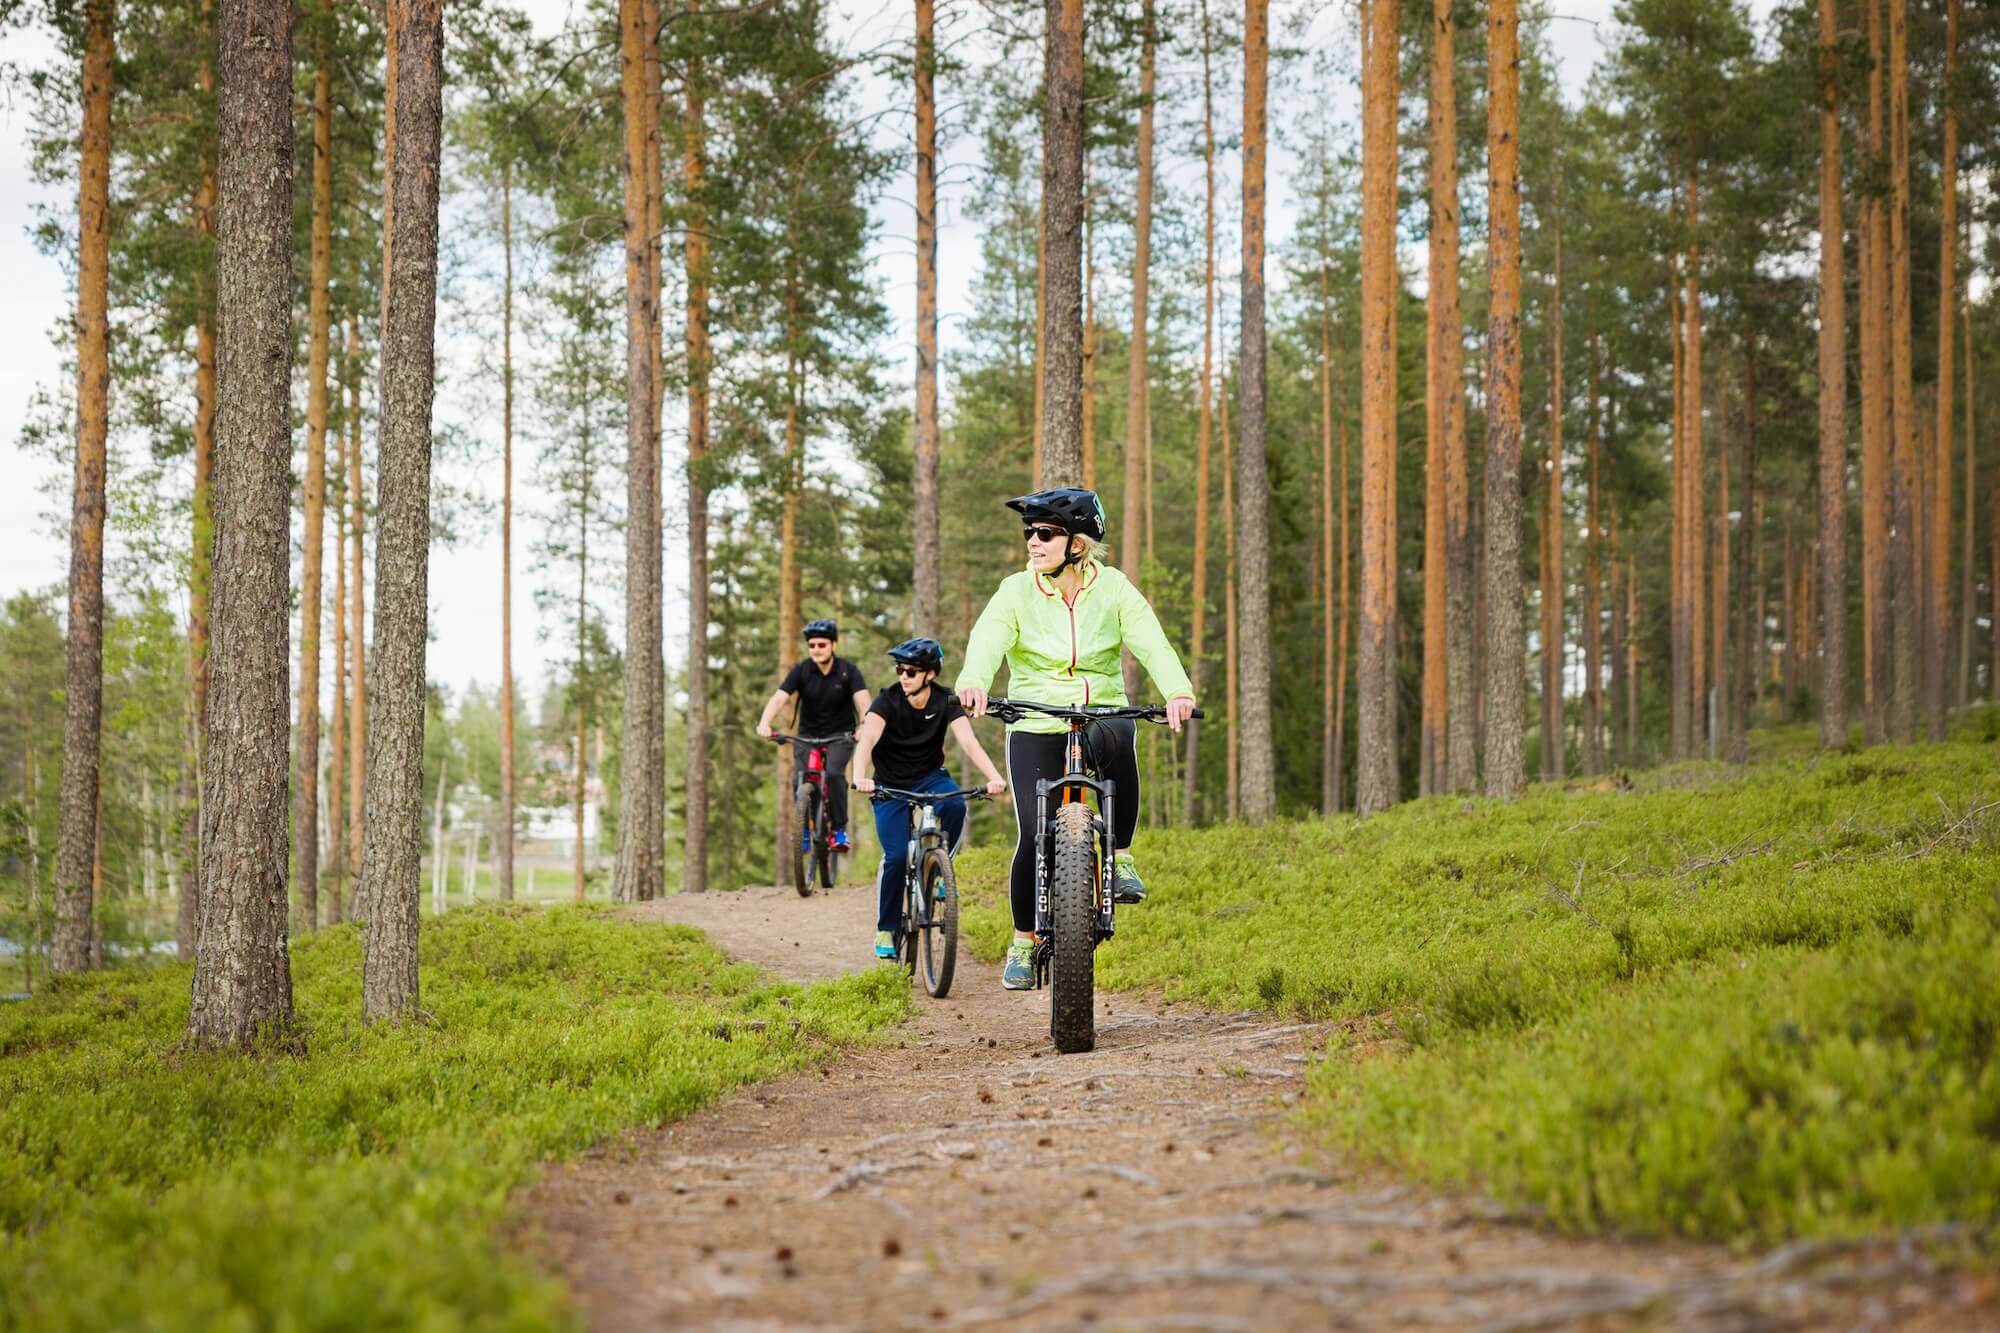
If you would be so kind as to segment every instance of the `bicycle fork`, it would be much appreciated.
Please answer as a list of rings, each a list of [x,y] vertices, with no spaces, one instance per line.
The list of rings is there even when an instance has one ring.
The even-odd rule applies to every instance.
[[[1097,793],[1100,808],[1091,817],[1091,831],[1097,846],[1097,917],[1094,944],[1113,938],[1115,931],[1115,884],[1111,831],[1115,826],[1115,783],[1109,779],[1095,779],[1081,776],[1081,762],[1072,760],[1072,774],[1056,780],[1038,779],[1036,785],[1036,826],[1042,830],[1036,862],[1035,945],[1032,957],[1035,988],[1044,987],[1053,955],[1053,913],[1049,894],[1055,854],[1054,836],[1049,797],[1052,791],[1062,791],[1058,804],[1085,803],[1084,790]]]

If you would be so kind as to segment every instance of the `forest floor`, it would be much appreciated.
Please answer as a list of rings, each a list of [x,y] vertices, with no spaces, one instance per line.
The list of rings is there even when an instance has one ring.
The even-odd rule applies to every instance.
[[[590,1329],[783,1329],[982,1326],[1226,1330],[1281,1327],[1622,1328],[1997,1328],[1991,1278],[1934,1269],[1915,1245],[1799,1242],[1748,1260],[1718,1246],[1565,1237],[1482,1198],[1447,1196],[1330,1159],[1297,1122],[1308,1065],[1327,1049],[1328,1026],[1211,1009],[1146,991],[1099,994],[1097,1050],[1059,1058],[1049,1045],[1046,994],[1002,992],[996,967],[960,952],[958,980],[948,1000],[921,996],[899,1036],[798,1074],[748,1087],[674,1125],[622,1137],[547,1173],[516,1202],[525,1242],[569,1287]],[[640,920],[692,924],[728,953],[788,980],[809,982],[871,967],[872,890],[847,885],[803,900],[787,888],[677,896],[631,910]]]

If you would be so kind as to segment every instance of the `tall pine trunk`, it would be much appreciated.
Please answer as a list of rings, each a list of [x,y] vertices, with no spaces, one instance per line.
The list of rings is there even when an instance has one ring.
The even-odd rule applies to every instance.
[[[1043,263],[1045,336],[1042,360],[1044,381],[1037,486],[1077,486],[1082,481],[1082,314],[1084,19],[1082,0],[1047,0],[1045,26],[1047,84],[1042,212],[1046,255]]]
[[[1961,626],[1957,702],[1961,715],[1969,707],[1973,696],[1973,643],[1977,613],[1975,566],[1975,415],[1974,410],[1975,384],[1973,360],[1971,305],[1968,283],[1966,298],[1961,304],[1965,346],[1965,429],[1960,598],[1959,613]],[[1967,251],[1970,259],[1970,219],[1967,221]]]
[[[1269,491],[1266,450],[1266,344],[1264,278],[1267,142],[1268,0],[1247,0],[1244,46],[1245,68],[1242,173],[1243,200],[1240,353],[1240,447],[1237,465],[1239,616],[1240,801],[1242,815],[1252,823],[1267,821],[1277,812],[1270,688],[1272,681],[1269,600],[1268,524]]]
[[[291,5],[284,0],[222,0],[219,42],[217,291],[218,347],[212,707],[204,768],[201,914],[187,1035],[196,1048],[243,1047],[291,1019],[292,997],[287,944],[286,803],[289,686],[290,310],[292,263]]]
[[[915,148],[917,248],[917,352],[915,402],[913,505],[913,590],[911,624],[915,633],[941,634],[941,545],[939,511],[937,197],[934,0],[916,0],[915,68],[916,132]]]
[[[662,741],[656,730],[663,716],[661,495],[654,423],[653,355],[658,315],[648,223],[649,112],[655,104],[646,91],[653,34],[646,29],[644,0],[620,0],[623,135],[627,446],[626,627],[619,833],[613,897],[620,901],[644,901],[657,897],[663,888],[663,792]]]
[[[1202,0],[1201,16],[1203,76],[1204,247],[1202,366],[1197,437],[1190,646],[1190,680],[1198,699],[1202,697],[1207,586],[1209,502],[1215,308],[1215,181],[1210,29],[1206,0]],[[1200,721],[1191,718],[1187,724],[1183,803],[1183,820],[1192,826],[1198,814]]]
[[[1601,339],[1594,331],[1589,340],[1590,359],[1586,473],[1586,511],[1584,624],[1583,629],[1584,669],[1583,715],[1585,739],[1581,759],[1584,773],[1592,777],[1602,772],[1604,765],[1603,727],[1604,719],[1602,609],[1604,536],[1601,527],[1599,472],[1601,441],[1600,415]]]
[[[77,290],[77,446],[72,497],[63,743],[54,927],[49,960],[53,974],[80,972],[91,967],[93,928],[91,868],[97,842],[101,751],[104,538],[110,381],[108,354],[111,118],[113,94],[114,0],[85,0],[84,14]]]
[[[1893,197],[1889,220],[1890,387],[1888,572],[1891,619],[1889,738],[1904,743],[1915,741],[1922,675],[1918,640],[1921,632],[1919,558],[1915,529],[1920,517],[1920,475],[1913,394],[1910,226],[1910,153],[1908,87],[1907,0],[1889,0],[1889,130]]]
[[[1840,748],[1846,744],[1847,721],[1846,420],[1846,341],[1844,227],[1842,219],[1840,120],[1839,108],[1840,40],[1835,0],[1818,0],[1821,91],[1820,126],[1820,181],[1818,479],[1819,592],[1824,615],[1820,664],[1820,745],[1826,749]],[[1788,716],[1791,702],[1787,697],[1780,716]]]
[[[1318,573],[1317,578],[1321,618],[1321,811],[1329,815],[1338,811],[1340,790],[1340,756],[1335,744],[1336,601],[1332,357],[1332,308],[1326,231],[1320,231],[1320,345],[1319,368],[1320,485]]]
[[[1225,737],[1225,790],[1227,818],[1234,820],[1241,817],[1241,726],[1239,710],[1240,672],[1238,593],[1237,513],[1234,501],[1235,460],[1230,433],[1228,407],[1231,393],[1226,372],[1218,409],[1223,458],[1225,547],[1225,697],[1227,721]]]
[[[514,899],[515,840],[514,687],[512,664],[513,373],[512,352],[513,277],[512,187],[511,166],[503,167],[501,179],[501,210],[503,261],[502,342],[502,431],[503,461],[502,516],[500,734],[500,812],[497,846],[499,900]]]
[[[1471,610],[1470,588],[1461,582],[1466,559],[1464,442],[1459,285],[1455,55],[1452,0],[1433,0],[1428,98],[1429,162],[1428,290],[1426,336],[1426,456],[1424,662],[1420,751],[1420,794],[1466,789],[1477,780],[1470,701],[1471,626],[1460,618]]]
[[[787,282],[785,344],[788,349],[785,379],[786,391],[782,468],[783,479],[779,574],[776,666],[781,673],[795,655],[802,631],[801,585],[798,552],[798,519],[803,477],[802,392],[799,360],[802,332],[799,322],[800,295],[798,275],[794,270]],[[793,746],[779,744],[775,758],[777,791],[785,795],[775,806],[774,866],[781,875],[791,847],[803,831],[792,825]]]
[[[215,400],[215,339],[212,270],[217,183],[212,134],[202,135],[198,181],[194,198],[194,222],[204,247],[195,281],[195,401],[188,623],[191,727],[186,747],[192,794],[185,804],[182,826],[182,877],[176,916],[177,953],[184,961],[193,959],[198,931],[200,882],[199,797],[208,708],[210,617],[213,542],[212,489]],[[214,91],[213,39],[215,22],[213,0],[201,0],[199,29],[203,42],[196,83],[205,97]]]
[[[334,584],[332,601],[327,609],[332,629],[333,646],[330,660],[333,698],[330,726],[331,750],[325,785],[328,801],[326,828],[327,866],[327,924],[338,924],[343,918],[347,863],[345,843],[346,811],[347,708],[348,704],[346,610],[347,599],[346,516],[347,431],[343,428],[334,430],[336,454],[332,473],[334,488],[330,497],[335,517],[333,548]],[[341,375],[344,381],[352,372],[344,366]]]
[[[687,770],[685,794],[683,891],[702,892],[707,888],[709,787],[711,745],[708,628],[710,612],[708,549],[708,492],[705,473],[708,438],[709,368],[708,245],[704,190],[705,152],[705,94],[698,36],[691,43],[685,82],[683,190],[687,211],[684,250],[686,280],[688,589],[689,607],[686,728]],[[920,433],[918,476],[922,476],[922,450]],[[688,0],[688,13],[695,12],[698,0]]]
[[[390,182],[393,228],[387,244],[393,265],[384,276],[390,295],[382,349],[373,708],[375,713],[367,740],[366,818],[360,876],[368,909],[363,979],[363,1013],[369,1019],[406,1018],[415,1014],[418,1000],[419,843],[426,675],[431,446],[442,89],[442,0],[401,0],[394,8],[402,30],[396,34],[398,143]]]
[[[1153,0],[1142,0],[1142,21],[1140,79],[1140,115],[1137,139],[1137,168],[1132,279],[1132,322],[1129,352],[1122,516],[1121,566],[1129,576],[1136,578],[1141,568],[1144,500],[1147,480],[1144,469],[1148,427],[1149,397],[1148,322],[1153,190],[1155,61]],[[1136,679],[1136,663],[1128,651],[1124,656],[1128,693]]]
[[[348,480],[350,584],[349,639],[352,698],[349,712],[348,779],[348,863],[355,882],[348,913],[365,918],[368,908],[362,856],[366,824],[365,787],[369,694],[366,670],[364,529],[366,509],[362,463],[360,363],[361,349],[358,316],[349,314],[348,353],[350,363]]]
[[[1759,654],[1755,620],[1757,601],[1752,574],[1757,533],[1756,448],[1756,349],[1754,339],[1745,350],[1744,379],[1742,492],[1737,506],[1743,516],[1736,527],[1733,590],[1736,627],[1735,664],[1726,758],[1735,763],[1747,762],[1747,738],[1755,696]]]
[[[1563,412],[1561,220],[1559,203],[1553,222],[1554,255],[1550,323],[1550,436],[1544,472],[1544,507],[1541,526],[1541,663],[1542,669],[1541,778],[1558,781],[1564,776],[1563,699],[1563,670],[1565,658],[1565,602],[1563,576],[1565,529],[1563,486]]]
[[[310,931],[317,926],[319,865],[320,625],[324,611],[322,593],[327,432],[329,415],[330,303],[332,223],[332,71],[328,33],[332,23],[330,2],[322,0],[313,104],[313,195],[308,292],[307,426],[299,648],[300,676],[297,709],[297,750],[293,824],[297,873],[296,894],[301,930]]]
[[[1890,393],[1887,313],[1889,302],[1889,238],[1887,205],[1878,192],[1869,192],[1865,206],[1861,326],[1861,468],[1859,505],[1862,519],[1864,708],[1868,743],[1880,743],[1888,738],[1888,698],[1891,691],[1891,627],[1888,546],[1889,510]],[[1886,170],[1886,147],[1882,0],[1864,0],[1868,11],[1869,69],[1868,149],[1871,173]]]
[[[1444,471],[1445,703],[1443,718],[1446,771],[1441,781],[1434,773],[1434,789],[1468,793],[1478,786],[1474,604],[1476,595],[1471,532],[1463,357],[1456,118],[1455,19],[1451,0],[1433,0],[1430,202],[1433,241],[1429,308],[1437,313],[1437,360],[1434,365]],[[1433,632],[1427,591],[1425,635]]]
[[[1683,600],[1688,668],[1684,676],[1689,694],[1689,744],[1684,758],[1698,754],[1709,734],[1708,718],[1707,621],[1704,615],[1706,580],[1705,484],[1702,394],[1702,327],[1700,289],[1699,206],[1699,176],[1692,165],[1687,175],[1685,203],[1688,238],[1681,305],[1684,331],[1681,428],[1686,460],[1683,472]]]
[[[1388,808],[1400,799],[1396,728],[1397,550],[1396,517],[1396,289],[1398,276],[1394,244],[1397,157],[1396,122],[1400,10],[1394,0],[1365,0],[1363,7],[1363,90],[1361,312],[1362,439],[1360,621],[1358,652],[1358,732],[1355,810],[1362,816]]]
[[[1956,80],[1960,0],[1948,0],[1943,105],[1936,428],[1932,496],[1927,533],[1929,540],[1928,641],[1924,650],[1928,671],[1927,701],[1930,740],[1939,741],[1946,737],[1947,666],[1951,651],[1950,563],[1954,365],[1957,219],[1958,127],[1953,91]]]
[[[1525,650],[1521,623],[1520,496],[1520,193],[1518,140],[1519,57],[1517,0],[1494,0],[1489,9],[1488,64],[1489,288],[1486,392],[1488,397],[1483,561],[1486,616],[1484,707],[1485,794],[1509,800],[1520,796],[1525,786],[1522,741]]]

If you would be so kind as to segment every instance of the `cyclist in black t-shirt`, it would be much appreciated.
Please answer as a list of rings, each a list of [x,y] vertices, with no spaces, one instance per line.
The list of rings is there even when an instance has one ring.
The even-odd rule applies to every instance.
[[[870,707],[871,698],[859,667],[835,654],[839,628],[832,619],[815,619],[803,627],[808,656],[793,667],[767,703],[755,730],[760,737],[772,738],[774,721],[780,710],[797,701],[796,733],[812,737],[828,737],[852,732],[858,716]],[[848,738],[827,746],[826,779],[828,810],[836,850],[849,851],[847,769],[855,744]],[[807,747],[794,744],[794,785],[806,772]],[[810,839],[810,830],[801,830],[801,839]]]
[[[855,767],[857,791],[870,792],[877,788],[876,774],[887,785],[920,792],[956,791],[958,786],[943,767],[944,739],[947,731],[986,778],[988,794],[998,795],[1006,791],[1005,781],[977,739],[968,716],[950,687],[935,684],[943,662],[942,648],[934,639],[916,638],[888,650],[896,663],[897,685],[875,700],[858,728]],[[911,830],[911,806],[901,799],[874,802],[874,820],[883,860],[878,875],[878,925],[874,956],[890,960],[897,956],[894,935],[900,916],[901,874]],[[938,802],[938,814],[954,853],[963,834],[967,809],[962,799]]]

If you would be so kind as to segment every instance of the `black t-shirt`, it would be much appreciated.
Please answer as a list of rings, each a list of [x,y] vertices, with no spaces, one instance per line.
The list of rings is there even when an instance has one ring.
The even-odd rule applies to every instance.
[[[798,662],[784,679],[781,689],[798,700],[798,734],[816,738],[830,736],[851,731],[857,722],[852,695],[867,688],[861,670],[852,663],[836,656],[824,674],[809,658]]]
[[[943,767],[944,738],[951,722],[966,715],[952,688],[940,681],[933,681],[925,709],[914,707],[898,682],[874,698],[868,713],[882,717],[885,731],[873,750],[874,777],[889,786],[910,787]]]

